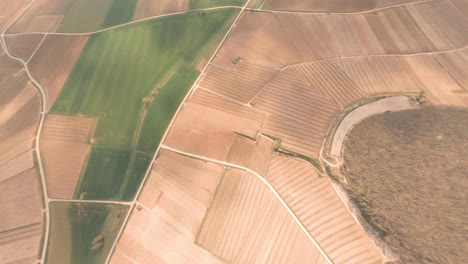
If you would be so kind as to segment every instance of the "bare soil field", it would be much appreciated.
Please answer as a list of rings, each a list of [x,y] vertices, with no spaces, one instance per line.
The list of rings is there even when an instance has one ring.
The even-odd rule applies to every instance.
[[[200,86],[207,89],[245,104],[249,102],[263,87],[268,82],[277,74],[277,70],[272,69],[246,62],[240,60],[233,70],[230,70],[213,65],[208,70],[205,77],[201,81]]]
[[[228,152],[234,136],[234,132],[240,133],[254,139],[258,134],[266,115],[251,108],[242,105],[202,89],[197,89],[196,91],[183,106],[171,128],[164,144],[174,148],[188,152],[222,160],[226,160]]]
[[[231,147],[229,153],[227,161],[231,163],[243,166],[251,169],[255,171],[261,175],[266,175],[269,165],[272,154],[274,150],[274,141],[264,136],[259,136],[256,142],[250,139],[236,134]]]
[[[344,155],[345,163],[345,172],[348,182],[347,188],[366,219],[380,232],[383,239],[400,258],[401,263],[464,263],[468,257],[466,247],[467,207],[466,192],[468,185],[466,174],[468,170],[468,142],[465,136],[468,125],[468,111],[464,108],[432,107],[380,114],[367,118],[352,129],[345,143]]]
[[[48,189],[48,195],[53,198],[72,199],[74,194],[75,189],[91,147],[88,143],[88,138],[93,127],[93,120],[88,118],[53,115],[48,115],[44,124],[41,140],[41,152],[43,159],[45,173]]]
[[[342,108],[363,97],[364,97],[364,92],[338,67],[329,61],[321,61],[317,62],[313,62],[300,64],[291,68],[300,76],[314,89],[318,90],[329,98]]]
[[[0,32],[3,32],[8,25],[14,20],[29,3],[31,1],[27,0],[20,0],[16,1],[1,1],[0,4]]]
[[[468,42],[468,27],[467,18],[461,13],[448,1],[435,1],[422,4],[408,6],[406,7],[414,19],[423,31],[437,48],[442,51],[445,50],[464,47]]]
[[[0,262],[5,263],[33,263],[37,258],[42,229],[42,215],[41,196],[38,178],[34,169],[30,169],[6,180],[0,182],[0,191],[1,195],[0,204],[0,217],[2,220],[0,223]]]
[[[6,37],[6,41],[8,48],[10,52],[13,56],[18,57],[27,62],[31,56],[46,35],[40,34],[30,34],[28,35],[21,35]]]
[[[271,82],[267,84],[259,95],[252,102],[255,107],[270,114],[262,128],[262,132],[271,136],[281,138],[281,146],[289,150],[301,153],[312,157],[316,157],[321,147],[323,140],[328,128],[334,117],[339,112],[339,107],[329,97],[325,95],[316,87],[309,86],[306,82],[291,69],[281,71]]]
[[[203,161],[191,159],[174,153],[169,151],[163,151],[157,159],[153,167],[149,178],[138,200],[146,209],[151,210],[153,214],[158,215],[167,222],[171,224],[176,231],[188,239],[194,240],[200,224],[213,199],[217,187],[224,173],[223,167],[218,165],[207,163]]]
[[[233,62],[239,59],[239,58],[255,64],[273,68],[280,68],[287,65],[297,63],[302,61],[300,55],[293,45],[288,39],[284,38],[286,34],[285,30],[276,18],[274,14],[263,12],[245,12],[235,28],[221,48],[218,54],[214,60],[214,64],[227,68],[231,67]]]
[[[176,0],[178,1],[170,0],[139,0],[136,7],[135,12],[133,19],[136,20],[163,14],[179,12],[189,9],[189,4],[190,0]]]
[[[338,65],[341,70],[364,92],[366,96],[378,94],[406,92],[421,92],[424,86],[403,57],[395,56],[372,56],[368,57],[350,58],[332,60],[333,64]]]
[[[318,176],[311,164],[301,160],[290,158],[280,155],[274,155],[266,178],[278,192],[305,226],[312,236],[327,254],[334,263],[379,263],[383,260],[383,256],[368,237],[366,233],[356,221],[340,199],[327,178]]]
[[[48,35],[28,65],[32,74],[45,89],[47,98],[47,108],[50,108],[58,95],[81,52],[88,39],[88,36],[58,36]]]
[[[464,89],[449,75],[449,74],[446,70],[442,68],[438,62],[432,57],[428,55],[419,55],[405,58],[410,66],[424,86],[425,95],[432,103],[439,104],[461,106],[467,106],[457,95],[456,92]]]
[[[218,165],[182,156],[169,151],[162,151],[152,168],[151,173],[138,199],[143,208],[133,210],[132,215],[118,244],[111,263],[161,263],[224,263],[221,260],[194,243],[195,238],[206,211],[210,206],[219,183],[224,173],[223,167]]]
[[[466,16],[467,16],[468,12],[468,2],[467,2],[463,0],[450,0],[450,1],[460,12]]]
[[[402,96],[394,96],[381,99],[361,106],[347,114],[345,118],[341,121],[333,136],[333,138],[330,150],[330,154],[335,157],[341,157],[341,153],[346,135],[351,128],[366,118],[373,115],[382,113],[390,111],[394,112],[395,111],[407,110],[408,109],[413,108],[410,102],[408,97]]]
[[[0,55],[0,82],[7,76],[15,75],[17,73],[22,69],[21,65],[15,61],[9,59],[7,55],[8,54],[3,53],[3,55]]]
[[[230,170],[224,176],[208,214],[197,238],[197,243],[229,263],[271,263],[273,260],[278,263],[296,263],[301,262],[320,263],[324,261],[321,255],[277,199],[254,175],[237,170]]]
[[[464,90],[468,92],[468,48],[453,52],[433,54],[433,57],[442,65]]]
[[[72,4],[74,0],[38,0],[9,28],[8,33],[16,33],[39,32],[55,32],[62,22],[65,13],[68,7]]]
[[[24,88],[28,82],[28,78],[26,74],[23,72],[14,76],[10,76],[6,77],[4,81],[0,83],[0,109],[3,109],[9,102],[15,98],[22,89],[20,88]]]
[[[294,45],[304,60],[307,61],[322,59],[327,58],[337,57],[338,55],[335,45],[334,39],[325,24],[325,15],[287,14],[276,14],[276,16],[285,30],[285,32],[290,40]],[[312,42],[314,47],[315,48],[310,48]]]
[[[23,153],[16,157],[12,157],[8,162],[1,165],[0,166],[0,181],[4,181],[15,176],[16,175],[34,167],[33,156],[33,155],[32,151],[28,151]]]
[[[329,13],[332,12],[355,12],[369,10],[374,9],[377,1],[373,0],[355,0],[351,1],[345,0],[312,0],[308,1],[296,0],[267,0],[262,8],[275,10],[298,11],[309,11]]]

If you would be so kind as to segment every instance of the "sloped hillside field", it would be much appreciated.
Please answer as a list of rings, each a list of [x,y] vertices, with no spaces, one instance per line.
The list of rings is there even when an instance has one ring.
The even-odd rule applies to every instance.
[[[468,205],[466,194],[468,187],[468,110],[460,108],[436,107],[425,107],[420,109],[386,113],[370,117],[357,125],[351,130],[345,143],[345,169],[349,184],[347,188],[366,219],[380,232],[383,239],[400,258],[403,263],[464,263],[468,256],[466,244]]]
[[[225,33],[228,23],[236,12],[234,8],[207,12],[203,15],[196,13],[183,14],[144,22],[92,35],[60,94],[51,110],[53,114],[83,116],[97,119],[97,126],[90,141],[93,145],[87,167],[74,196],[81,199],[116,199],[131,200],[135,194],[153,154],[179,105],[199,73],[196,69],[196,65],[207,50],[216,47],[219,36]]]

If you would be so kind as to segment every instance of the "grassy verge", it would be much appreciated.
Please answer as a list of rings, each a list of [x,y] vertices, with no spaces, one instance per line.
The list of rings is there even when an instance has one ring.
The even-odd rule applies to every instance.
[[[468,141],[465,135],[468,127],[468,110],[455,108],[431,107],[424,107],[420,109],[386,113],[370,117],[358,124],[351,130],[345,143],[344,156],[345,173],[349,183],[346,188],[368,222],[380,233],[382,238],[399,257],[403,263],[463,263],[466,258],[466,217],[468,213],[468,201],[465,194],[468,187],[467,173],[468,169]]]
[[[123,205],[118,205],[79,203],[58,202],[53,202],[50,204],[51,216],[51,225],[50,236],[46,258],[46,263],[87,263],[91,264],[96,263],[104,263],[114,240],[129,208]]]

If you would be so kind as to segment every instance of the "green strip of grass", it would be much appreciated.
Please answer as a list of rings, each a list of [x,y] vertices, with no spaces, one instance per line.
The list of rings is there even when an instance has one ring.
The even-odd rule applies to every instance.
[[[206,8],[222,6],[243,6],[246,0],[190,0],[189,7],[189,9],[193,9]]]
[[[128,206],[120,205],[99,204],[59,202],[50,202],[51,220],[51,229],[46,258],[46,263],[67,263],[78,264],[85,263],[89,264],[98,263],[104,263],[114,240],[128,210]]]
[[[138,150],[146,152],[153,152],[160,142],[172,118],[192,84],[198,76],[199,72],[191,68],[181,65],[174,73],[168,81],[159,91],[153,102],[149,105],[148,110],[138,144]]]
[[[75,194],[75,199],[91,199],[95,200],[110,199],[119,199],[121,196],[121,190],[125,177],[131,154],[130,150],[119,150],[93,146],[87,166],[86,170],[80,182],[80,184]]]
[[[102,23],[102,28],[105,28],[125,23],[132,20],[137,3],[137,0],[114,0],[108,12],[103,24]]]

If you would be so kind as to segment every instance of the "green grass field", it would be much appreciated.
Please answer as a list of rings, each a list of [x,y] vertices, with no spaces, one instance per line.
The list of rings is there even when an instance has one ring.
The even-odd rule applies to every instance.
[[[243,6],[246,0],[190,0],[189,5],[189,9],[207,8],[221,6]]]
[[[116,199],[131,200],[139,186],[154,153],[175,112],[199,73],[195,67],[200,57],[217,47],[212,42],[219,42],[219,36],[227,30],[227,25],[238,11],[234,9],[207,11],[204,16],[194,13],[185,14],[147,21],[93,35],[90,39],[51,110],[53,114],[74,115],[82,115],[99,119],[93,137],[93,146],[87,166],[75,194],[75,198],[94,199]]]
[[[126,149],[121,150],[105,148],[93,145],[85,172],[75,193],[75,199],[94,199],[98,200],[105,199],[119,199],[121,196],[121,188],[124,181],[130,159],[131,151]]]
[[[89,264],[98,263],[104,263],[114,240],[128,210],[128,206],[120,205],[95,204],[60,202],[50,202],[51,218],[51,228],[46,259],[46,263],[67,263],[78,264],[85,263]],[[93,244],[94,239],[101,241]],[[100,236],[103,239],[95,239]]]
[[[104,28],[125,23],[132,20],[135,8],[136,8],[137,0],[80,0],[78,1],[74,1],[65,13],[63,23],[59,30],[61,32],[92,32]]]

